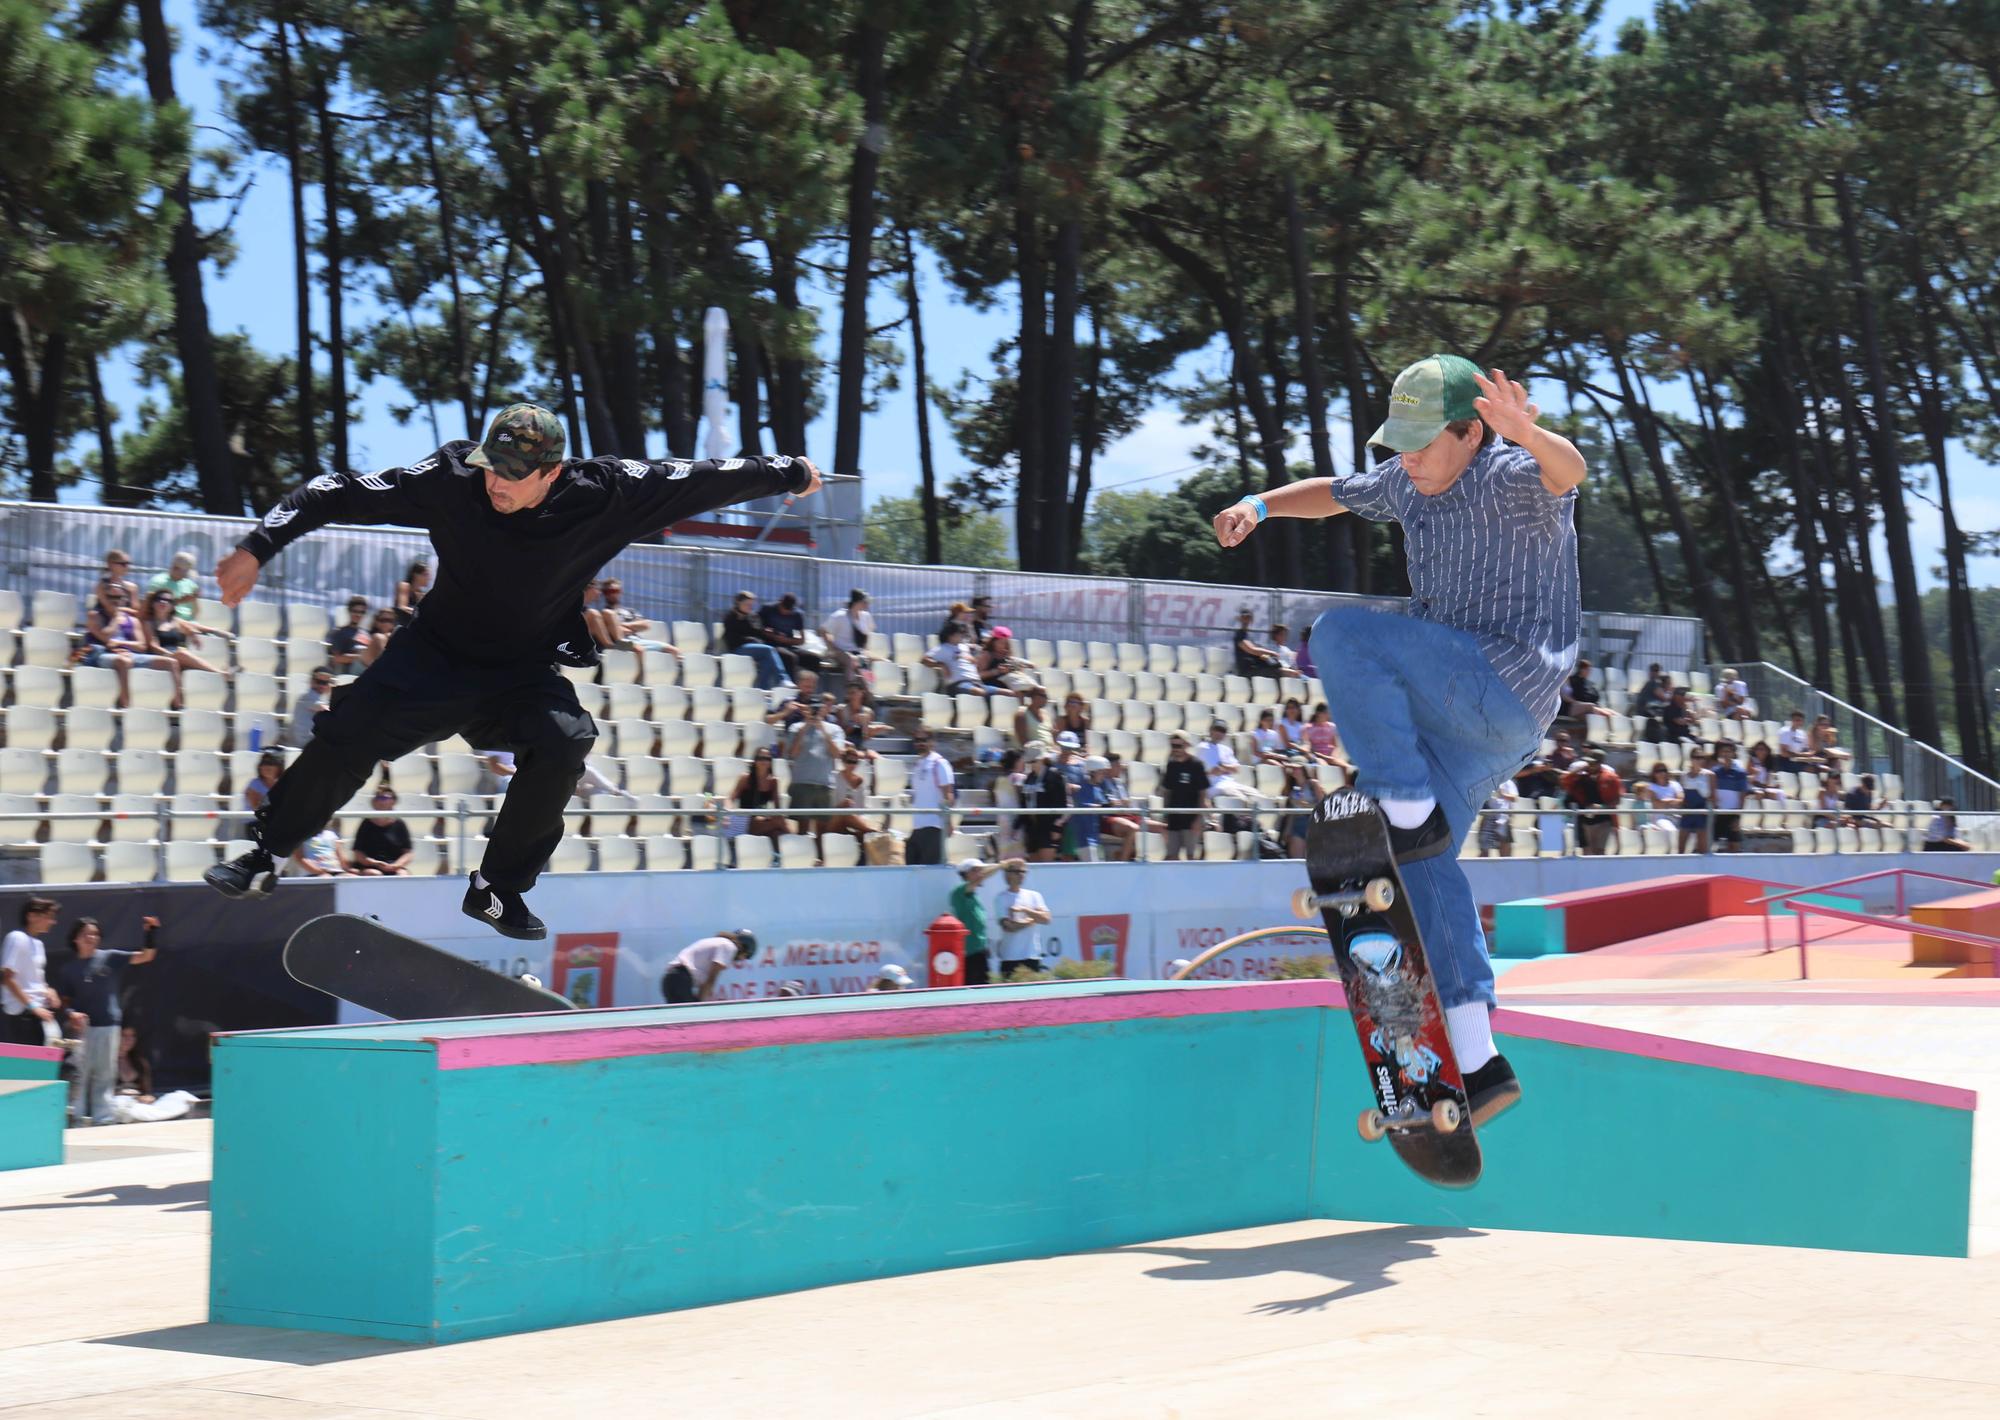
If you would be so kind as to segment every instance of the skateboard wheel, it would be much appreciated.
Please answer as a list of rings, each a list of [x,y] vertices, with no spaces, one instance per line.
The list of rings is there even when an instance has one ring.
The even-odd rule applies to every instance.
[[[1357,1119],[1357,1128],[1362,1139],[1368,1142],[1376,1142],[1383,1138],[1387,1132],[1387,1122],[1380,1110],[1371,1108],[1362,1112]]]
[[[1441,1133],[1450,1133],[1456,1131],[1463,1119],[1461,1108],[1455,1099],[1445,1098],[1433,1104],[1430,1114],[1432,1125]]]
[[[1318,895],[1312,887],[1298,888],[1292,896],[1292,909],[1296,918],[1309,919],[1319,915]]]
[[[1370,910],[1377,912],[1387,911],[1396,902],[1396,889],[1392,880],[1385,878],[1378,878],[1367,883],[1364,892],[1364,899]]]

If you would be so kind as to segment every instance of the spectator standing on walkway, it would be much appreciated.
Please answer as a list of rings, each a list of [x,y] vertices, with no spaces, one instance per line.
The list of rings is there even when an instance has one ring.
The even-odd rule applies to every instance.
[[[1005,981],[1018,971],[1024,970],[1039,973],[1045,971],[1041,928],[1052,923],[1053,917],[1043,896],[1036,890],[1026,887],[1028,866],[1016,860],[1004,866],[1005,886],[995,899],[994,908],[1001,934],[999,945],[1000,980]]]
[[[1714,775],[1711,766],[1711,755],[1698,749],[1690,752],[1686,767],[1681,776],[1684,811],[1680,818],[1680,836],[1676,851],[1706,854],[1709,848],[1710,812],[1715,801]]]
[[[920,728],[913,737],[917,759],[910,772],[909,788],[913,807],[920,811],[912,818],[906,857],[907,863],[929,865],[942,863],[948,828],[946,812],[956,797],[955,773],[950,763],[935,749],[932,732]]]
[[[1478,831],[1478,843],[1481,857],[1492,855],[1512,857],[1512,813],[1521,798],[1516,780],[1510,778],[1500,781],[1482,805]]]
[[[831,696],[821,696],[818,700],[805,704],[803,720],[787,734],[785,754],[792,766],[789,807],[795,810],[830,808],[832,800],[832,782],[839,753],[845,742],[837,725],[833,722]],[[817,817],[799,819],[798,833],[812,835],[822,824]]]
[[[757,939],[749,930],[739,929],[699,939],[679,952],[663,975],[661,987],[663,997],[668,1004],[684,1004],[715,999],[723,971],[753,959],[757,949]]]
[[[988,984],[990,980],[989,917],[986,905],[979,895],[980,886],[1005,866],[1026,868],[1019,859],[1012,859],[1005,865],[989,865],[968,857],[959,863],[957,869],[960,880],[950,895],[949,911],[967,930],[964,952],[964,981],[967,986]]]
[[[1716,760],[1713,769],[1715,817],[1713,830],[1717,851],[1741,852],[1743,840],[1741,811],[1751,791],[1750,779],[1738,757],[1738,746],[1732,741],[1722,740],[1715,747]]]
[[[144,917],[145,945],[137,950],[102,948],[102,929],[95,918],[82,917],[73,924],[68,938],[72,956],[56,970],[56,983],[62,996],[80,1019],[83,1045],[77,1057],[69,1111],[78,1124],[106,1125],[114,1122],[110,1100],[117,1083],[117,1062],[123,1022],[120,994],[125,967],[144,965],[155,959],[158,917]]]
[[[1603,763],[1601,757],[1595,756],[1589,759],[1574,761],[1562,782],[1568,805],[1582,811],[1575,815],[1578,841],[1582,852],[1587,855],[1600,855],[1604,853],[1615,822],[1612,813],[1594,811],[1614,808],[1623,796],[1623,784],[1616,773]]]
[[[793,671],[778,648],[771,645],[756,610],[756,597],[751,591],[742,590],[735,594],[730,611],[725,614],[722,623],[722,635],[726,653],[740,655],[752,660],[757,667],[756,686],[767,689],[795,682]]]
[[[61,995],[48,983],[44,937],[55,924],[61,906],[53,899],[31,895],[22,905],[18,928],[7,933],[0,945],[0,1014],[6,1030],[0,1038],[12,1044],[44,1046],[50,1036],[75,1025],[74,1013],[64,1010]]]
[[[1164,806],[1163,817],[1167,823],[1165,854],[1166,860],[1202,858],[1202,811],[1207,805],[1209,776],[1203,764],[1192,755],[1189,739],[1177,731],[1170,737],[1170,757],[1161,770],[1159,784]]]
[[[1023,751],[1023,779],[1020,791],[1023,809],[1063,810],[1068,807],[1067,781],[1045,747],[1037,745]],[[1059,813],[1027,813],[1022,816],[1022,832],[1028,860],[1032,862],[1054,862],[1067,817]]]

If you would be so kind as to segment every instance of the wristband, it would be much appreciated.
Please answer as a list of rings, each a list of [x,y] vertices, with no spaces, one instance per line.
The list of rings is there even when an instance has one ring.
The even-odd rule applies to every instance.
[[[1239,501],[1239,506],[1250,506],[1254,511],[1259,525],[1269,517],[1268,509],[1262,497],[1258,495],[1252,494],[1243,496]]]

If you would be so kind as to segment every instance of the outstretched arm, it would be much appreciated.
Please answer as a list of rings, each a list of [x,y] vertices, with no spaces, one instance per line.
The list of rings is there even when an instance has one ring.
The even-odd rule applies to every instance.
[[[1586,463],[1569,439],[1538,426],[1539,408],[1528,400],[1526,388],[1496,368],[1487,375],[1474,375],[1481,394],[1474,401],[1475,409],[1494,431],[1531,455],[1540,467],[1542,485],[1549,494],[1560,497],[1578,487],[1586,476]]]
[[[1347,506],[1334,499],[1331,479],[1317,478],[1297,482],[1259,495],[1267,517],[1322,519],[1348,511]],[[1256,527],[1261,520],[1255,504],[1247,499],[1229,506],[1214,516],[1213,525],[1220,545],[1228,549],[1239,545]]]
[[[214,569],[224,604],[234,607],[255,587],[259,570],[283,548],[307,533],[334,521],[368,525],[389,523],[429,528],[430,491],[448,474],[440,469],[441,453],[410,467],[392,467],[368,474],[340,473],[317,476],[276,504]]]
[[[605,459],[616,468],[617,515],[629,529],[629,538],[636,539],[682,519],[730,505],[777,494],[807,496],[820,488],[820,470],[805,456],[751,455],[725,460],[661,460]]]

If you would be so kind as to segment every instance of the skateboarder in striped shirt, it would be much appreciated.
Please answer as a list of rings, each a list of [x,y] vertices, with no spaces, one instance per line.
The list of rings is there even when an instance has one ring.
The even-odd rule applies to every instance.
[[[1577,658],[1580,618],[1574,510],[1586,463],[1571,442],[1537,424],[1539,412],[1521,384],[1455,355],[1437,353],[1402,370],[1391,391],[1389,417],[1368,441],[1395,453],[1370,469],[1245,497],[1213,518],[1220,545],[1234,548],[1268,517],[1320,519],[1346,512],[1403,526],[1412,594],[1402,611],[1345,603],[1322,614],[1309,635],[1325,695],[1363,790],[1376,798],[1388,822],[1390,840],[1430,962],[1476,1124],[1517,1101],[1521,1088],[1490,1032],[1494,980],[1476,905],[1455,851],[1494,788],[1532,758],[1559,705],[1559,691]]]

